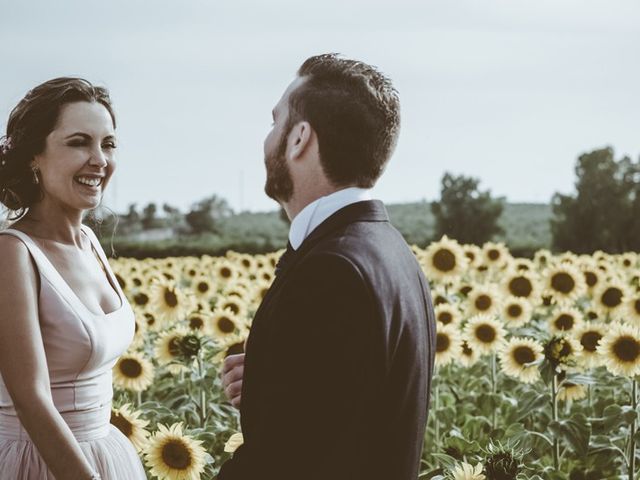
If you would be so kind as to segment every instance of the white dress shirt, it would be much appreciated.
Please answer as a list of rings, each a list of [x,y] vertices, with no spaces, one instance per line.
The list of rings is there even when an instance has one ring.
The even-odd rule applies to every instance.
[[[362,201],[371,200],[371,194],[369,189],[350,187],[320,198],[306,206],[292,221],[289,234],[289,241],[294,250],[297,250],[306,238],[322,223],[329,217],[339,210],[351,204]]]

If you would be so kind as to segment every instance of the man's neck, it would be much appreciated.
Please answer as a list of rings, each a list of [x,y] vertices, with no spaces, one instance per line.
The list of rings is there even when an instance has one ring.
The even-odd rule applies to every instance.
[[[344,189],[355,186],[355,185],[338,186],[330,185],[325,185],[323,186],[314,186],[307,189],[303,188],[297,189],[297,190],[289,201],[282,204],[290,220],[293,220],[306,206],[323,197]]]

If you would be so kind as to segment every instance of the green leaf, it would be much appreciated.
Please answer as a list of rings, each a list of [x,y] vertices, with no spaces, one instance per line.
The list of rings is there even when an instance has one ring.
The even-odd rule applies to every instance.
[[[569,445],[574,452],[580,456],[585,456],[588,454],[591,431],[591,425],[584,414],[579,413],[574,415],[569,419],[560,420],[551,422],[548,427],[558,438],[563,438]]]

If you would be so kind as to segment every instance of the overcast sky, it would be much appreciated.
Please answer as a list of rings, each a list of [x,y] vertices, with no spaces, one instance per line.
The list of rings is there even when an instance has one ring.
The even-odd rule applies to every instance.
[[[106,204],[121,212],[131,203],[166,202],[186,210],[193,202],[215,193],[227,199],[235,210],[273,210],[276,205],[264,195],[263,139],[270,128],[271,110],[305,58],[316,53],[337,52],[375,64],[394,80],[402,102],[402,131],[396,152],[374,193],[388,203],[437,199],[444,171],[480,177],[483,187],[514,202],[548,202],[554,192],[573,190],[575,160],[579,154],[610,144],[618,157],[640,155],[640,0],[402,0],[242,1],[200,0],[109,1],[71,0],[0,0],[0,126],[4,132],[9,111],[31,87],[55,76],[76,75],[109,88],[118,113],[118,167]]]

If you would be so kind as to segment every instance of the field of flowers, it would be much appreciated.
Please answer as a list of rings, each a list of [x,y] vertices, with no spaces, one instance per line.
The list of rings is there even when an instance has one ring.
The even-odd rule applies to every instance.
[[[481,247],[461,245],[445,237],[424,249],[412,247],[431,284],[438,325],[435,375],[420,478],[468,480],[497,479],[596,479],[637,479],[638,397],[636,376],[640,373],[640,255],[633,253],[614,256],[599,252],[587,257],[538,251],[532,260],[513,258],[503,244],[489,243]],[[135,309],[137,326],[134,342],[114,368],[114,407],[111,420],[136,446],[152,479],[211,479],[241,441],[237,411],[226,401],[218,375],[225,355],[242,352],[253,315],[271,282],[279,253],[254,256],[229,252],[225,257],[173,258],[140,261],[125,259],[112,260],[114,272]]]

